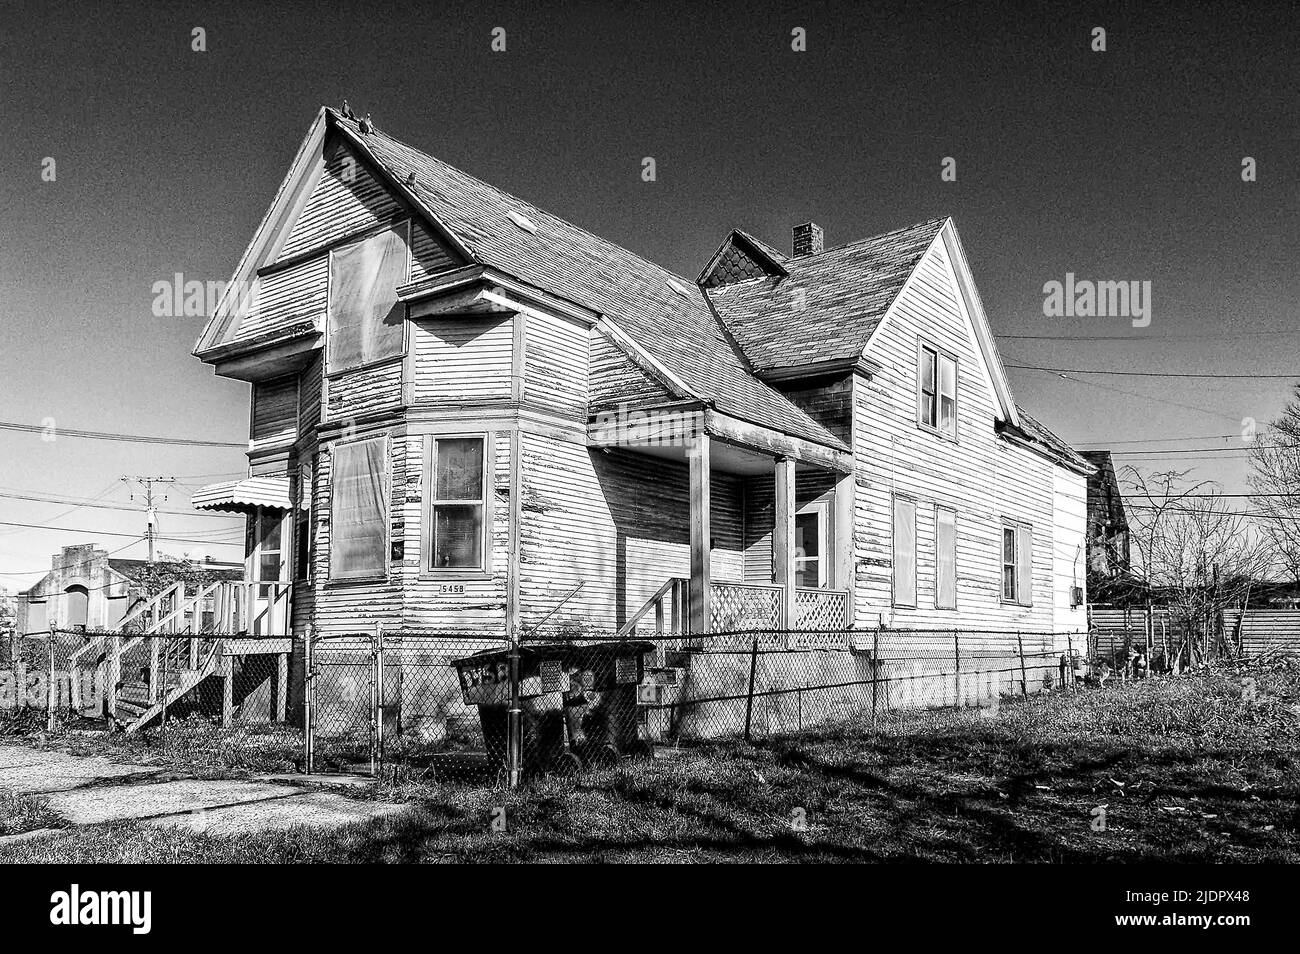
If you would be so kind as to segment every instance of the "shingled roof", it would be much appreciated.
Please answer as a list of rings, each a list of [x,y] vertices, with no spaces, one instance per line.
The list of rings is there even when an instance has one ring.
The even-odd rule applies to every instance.
[[[706,292],[723,322],[757,372],[854,359],[863,352],[866,342],[947,220],[941,217],[810,255],[785,259],[782,264],[789,274],[718,285]]]
[[[1072,448],[1047,427],[1032,417],[1023,407],[1016,405],[1020,422],[1019,431],[1033,443],[1040,445],[1051,454],[1060,458],[1066,463],[1086,473],[1091,472],[1094,468],[1094,464]]]
[[[334,121],[353,135],[396,181],[408,187],[481,264],[494,267],[536,287],[608,316],[645,350],[681,379],[694,396],[735,417],[845,451],[845,443],[774,389],[753,376],[717,321],[697,284],[670,271],[381,132],[360,133],[356,123],[331,110]],[[533,232],[520,227],[509,216],[513,211],[535,225]]]

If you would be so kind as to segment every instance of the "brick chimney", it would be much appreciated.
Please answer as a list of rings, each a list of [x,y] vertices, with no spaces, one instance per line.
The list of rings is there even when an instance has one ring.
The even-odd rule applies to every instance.
[[[824,237],[822,228],[814,223],[810,222],[793,227],[792,248],[793,257],[800,257],[819,254],[823,251],[824,243]]]

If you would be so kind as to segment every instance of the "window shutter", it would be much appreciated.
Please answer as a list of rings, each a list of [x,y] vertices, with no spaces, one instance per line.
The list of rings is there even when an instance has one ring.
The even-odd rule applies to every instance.
[[[1018,602],[1027,605],[1032,605],[1032,591],[1033,575],[1032,570],[1033,548],[1033,532],[1031,527],[1018,527],[1017,532],[1017,552],[1016,556],[1017,592]]]
[[[894,502],[893,552],[894,574],[894,586],[893,601],[895,605],[910,607],[916,606],[916,505],[914,501],[896,498]]]
[[[951,609],[956,607],[955,561],[956,557],[955,511],[945,508],[936,508],[936,608],[944,608]]]

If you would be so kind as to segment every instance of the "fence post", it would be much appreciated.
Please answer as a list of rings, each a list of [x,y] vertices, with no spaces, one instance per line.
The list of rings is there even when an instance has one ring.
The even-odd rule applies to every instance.
[[[55,703],[56,689],[55,666],[55,632],[53,624],[51,624],[48,643],[48,659],[49,675],[47,683],[47,731],[53,733],[55,726]]]
[[[115,634],[109,637],[109,655],[107,668],[105,692],[107,699],[108,713],[111,720],[116,719],[118,695],[118,687],[121,677],[121,635]]]
[[[1067,631],[1067,669],[1069,684],[1069,688],[1071,692],[1076,691],[1077,687],[1075,681],[1075,671],[1072,644],[1072,635]]]
[[[874,731],[877,718],[878,692],[879,670],[880,666],[879,653],[879,644],[880,628],[878,624],[873,631],[872,664],[872,726]]]
[[[152,705],[158,701],[158,682],[160,654],[159,636],[155,635],[150,640],[149,699]]]
[[[222,687],[222,706],[221,725],[223,729],[229,729],[233,721],[233,656],[227,652],[227,647],[220,645],[219,650],[222,654],[221,659]]]
[[[1022,635],[1020,631],[1016,631],[1018,647],[1020,667],[1022,678],[1022,698],[1027,698],[1027,679]]]
[[[753,704],[756,673],[756,666],[759,638],[755,635],[753,641],[751,653],[751,661],[747,693],[744,738],[747,743],[752,743],[751,730]]]
[[[375,635],[375,707],[374,711],[375,721],[375,764],[374,771],[376,779],[382,777],[384,762],[384,633],[382,625],[377,623]]]
[[[520,687],[520,647],[519,632],[516,626],[511,626],[508,669],[510,685],[510,702],[507,714],[507,777],[508,787],[513,790],[517,788],[520,780],[522,763],[521,712]]]
[[[961,694],[961,662],[959,642],[959,632],[955,627],[953,631],[955,672],[954,675],[954,708],[960,707],[962,703]]]
[[[307,626],[304,659],[304,764],[305,774],[313,774],[314,766],[314,723],[315,713],[314,696],[315,680],[313,650],[315,627],[314,624]]]
[[[168,658],[170,654],[170,644],[164,643],[161,654],[161,661],[159,666],[151,675],[151,686],[157,678],[159,686],[158,693],[153,697],[155,702],[161,699],[161,706],[159,730],[160,745],[164,748],[166,747],[166,729],[168,698]]]

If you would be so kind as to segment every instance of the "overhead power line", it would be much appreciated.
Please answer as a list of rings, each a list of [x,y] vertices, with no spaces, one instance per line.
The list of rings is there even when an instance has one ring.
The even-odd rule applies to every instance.
[[[1004,367],[1061,374],[1099,374],[1103,375],[1168,378],[1229,379],[1279,379],[1300,381],[1300,372],[1286,373],[1207,373],[1185,372],[1158,372],[1051,367],[1008,363]]]
[[[143,539],[139,533],[129,533],[89,528],[55,527],[45,525],[8,521],[0,521],[0,525],[31,529],[64,532],[72,532],[93,535],[123,537],[130,537],[134,539]],[[209,544],[227,546],[238,546],[238,541],[228,543],[216,540],[166,536],[160,534],[159,538],[170,540],[174,542],[185,542],[199,544]]]
[[[117,504],[97,502],[99,498],[83,499],[53,496],[4,492],[0,490],[0,498],[21,500],[41,503],[62,504],[74,504],[72,509],[89,508],[122,511],[138,513],[140,508]],[[187,511],[157,508],[156,513],[181,516],[228,520],[232,518],[218,514],[196,511]]]
[[[1222,333],[1198,333],[1183,335],[1109,335],[1087,336],[1063,335],[995,334],[996,340],[1037,340],[1060,341],[1119,341],[1135,343],[1148,342],[1173,342],[1185,340],[1226,340],[1234,338],[1263,336],[1270,337],[1300,334],[1300,329],[1265,331],[1242,331]]]
[[[24,433],[51,434],[56,437],[68,437],[99,440],[187,446],[233,448],[247,449],[247,442],[230,442],[133,434],[25,424],[17,422],[0,421],[0,429]]]

